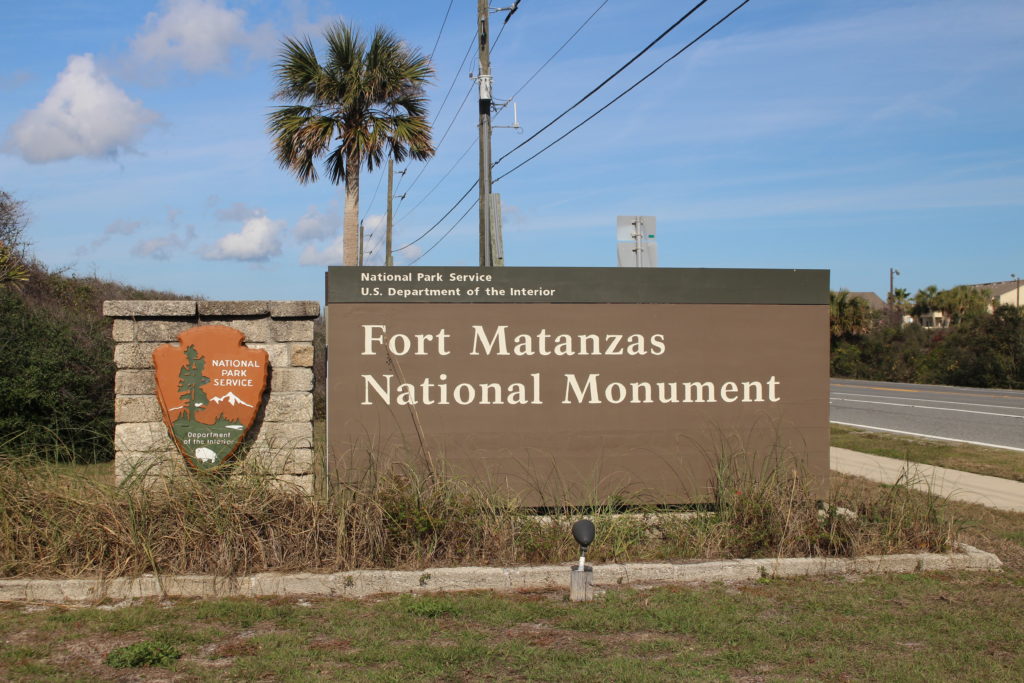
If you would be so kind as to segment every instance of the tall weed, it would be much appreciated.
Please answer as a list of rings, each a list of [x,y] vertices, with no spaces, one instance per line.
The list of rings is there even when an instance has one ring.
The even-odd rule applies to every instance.
[[[686,560],[779,555],[847,556],[867,553],[950,549],[958,530],[939,499],[911,490],[906,482],[866,495],[834,491],[822,506],[809,495],[801,472],[782,463],[747,471],[740,467],[721,467],[713,486],[716,492],[715,510],[699,509],[688,515],[638,506],[625,516],[619,501],[582,510],[564,509],[544,518],[508,496],[484,490],[442,473],[422,477],[409,470],[378,476],[356,485],[338,487],[327,497],[312,496],[274,484],[269,477],[239,472],[230,476],[179,476],[156,488],[142,475],[119,487],[31,457],[0,455],[0,576],[123,576],[194,573],[234,576],[263,571],[340,571],[361,568],[424,568],[433,566],[534,564],[572,561],[576,552],[568,527],[584,513],[595,521],[599,534],[587,557],[592,561]],[[841,513],[840,507],[857,511],[856,518]]]

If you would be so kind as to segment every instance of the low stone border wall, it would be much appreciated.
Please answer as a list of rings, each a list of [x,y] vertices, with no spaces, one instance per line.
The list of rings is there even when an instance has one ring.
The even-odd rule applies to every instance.
[[[568,589],[570,564],[505,568],[495,567],[434,568],[416,571],[364,570],[324,574],[308,573],[265,573],[233,578],[198,575],[102,579],[0,579],[0,601],[18,602],[64,603],[155,598],[212,598],[304,595],[326,597],[359,598],[380,594],[449,592],[479,590],[506,592],[533,590]],[[686,583],[741,582],[767,578],[861,574],[909,573],[925,571],[996,571],[1003,565],[997,556],[962,543],[957,553],[900,554],[854,558],[786,558],[748,559],[679,564],[667,563],[606,564],[594,566],[593,585],[598,588]]]
[[[113,300],[104,302],[103,315],[113,319],[112,336],[115,343],[115,478],[118,483],[131,476],[142,476],[147,483],[161,484],[170,476],[185,471],[184,463],[166,430],[157,398],[152,353],[159,346],[176,342],[179,334],[197,325],[226,325],[244,333],[246,347],[267,350],[269,358],[268,394],[247,439],[249,449],[244,465],[270,475],[278,482],[311,493],[314,487],[313,421],[313,357],[314,321],[321,313],[318,301],[267,301]]]

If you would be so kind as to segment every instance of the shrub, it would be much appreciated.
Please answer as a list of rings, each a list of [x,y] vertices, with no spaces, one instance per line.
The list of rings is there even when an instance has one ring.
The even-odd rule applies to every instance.
[[[171,665],[181,657],[182,653],[172,646],[160,642],[146,641],[127,646],[116,648],[109,653],[106,659],[108,665],[115,668],[124,668],[147,667],[151,666],[166,667]]]
[[[112,458],[114,365],[110,321],[102,315],[102,304],[105,299],[182,298],[176,295],[132,288],[96,278],[74,277],[48,271],[39,264],[32,264],[29,280],[18,289],[0,288],[0,445],[8,451],[20,451],[51,460],[99,461]]]

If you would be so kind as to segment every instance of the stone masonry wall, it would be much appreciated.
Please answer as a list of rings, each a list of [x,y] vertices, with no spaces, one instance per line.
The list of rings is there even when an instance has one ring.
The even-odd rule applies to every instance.
[[[283,485],[293,485],[310,494],[314,490],[313,407],[313,353],[314,321],[321,312],[317,301],[128,301],[104,301],[104,315],[113,319],[112,337],[115,342],[115,472],[118,483],[132,476],[143,476],[148,484],[187,470],[163,423],[156,392],[152,353],[159,345],[176,344],[178,334],[197,325],[226,325],[244,333],[246,347],[266,350],[269,357],[269,391],[264,395],[263,406],[247,436],[248,451],[239,466],[256,473],[265,473]]]

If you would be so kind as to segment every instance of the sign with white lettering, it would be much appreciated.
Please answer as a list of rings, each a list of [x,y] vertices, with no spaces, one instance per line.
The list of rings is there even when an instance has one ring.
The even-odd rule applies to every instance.
[[[399,462],[414,466],[443,463],[448,472],[514,491],[526,505],[583,504],[616,496],[636,502],[677,503],[701,500],[720,457],[765,458],[784,453],[795,457],[823,487],[828,471],[828,287],[826,271],[784,271],[502,268],[498,269],[340,268],[328,271],[328,402],[330,467],[335,478],[356,481],[370,468]]]
[[[156,374],[157,395],[165,423],[174,442],[190,468],[201,470],[216,468],[232,457],[256,417],[266,387],[268,355],[265,350],[248,348],[242,345],[244,333],[221,324],[194,327],[180,334],[178,346],[164,345],[154,350],[153,357]]]

